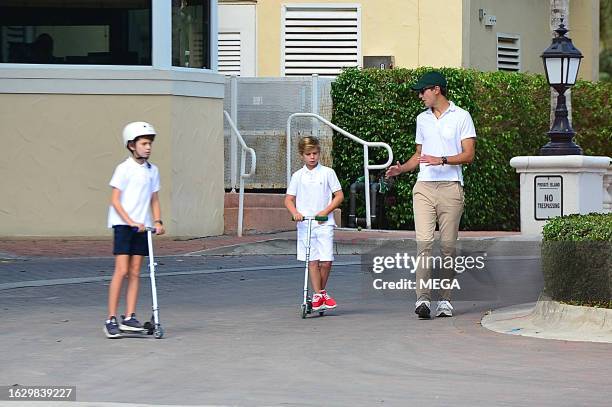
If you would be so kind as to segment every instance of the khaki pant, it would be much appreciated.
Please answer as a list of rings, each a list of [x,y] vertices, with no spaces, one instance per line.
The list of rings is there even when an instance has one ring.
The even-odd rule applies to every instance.
[[[424,259],[431,258],[436,222],[439,226],[441,251],[442,258],[449,256],[454,257],[459,226],[464,206],[464,197],[463,188],[459,182],[449,181],[417,181],[413,189],[413,205],[417,245],[417,255]],[[432,276],[432,262],[420,261],[416,269],[416,291],[417,299],[427,300],[431,301],[431,288],[421,285],[425,282],[430,280]],[[442,269],[441,279],[451,279],[455,276],[454,267]],[[450,300],[450,289],[441,291],[440,298],[446,300]]]

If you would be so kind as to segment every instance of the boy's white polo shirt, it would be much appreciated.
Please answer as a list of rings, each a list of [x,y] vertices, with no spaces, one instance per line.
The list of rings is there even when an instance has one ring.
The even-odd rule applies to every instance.
[[[289,186],[286,193],[296,197],[296,208],[298,212],[305,216],[314,216],[328,206],[333,199],[332,194],[342,189],[334,170],[319,163],[315,168],[309,170],[306,165],[292,175]],[[330,214],[328,221],[323,224],[327,225],[336,226],[333,215]]]
[[[117,166],[109,184],[113,187],[121,191],[120,201],[122,206],[132,220],[150,227],[152,226],[152,222],[150,208],[152,194],[160,190],[160,181],[158,168],[154,165],[147,162],[140,164],[130,157]],[[115,225],[128,225],[110,204],[108,216],[108,227]]]
[[[449,106],[439,119],[435,116],[430,108],[418,115],[415,142],[422,145],[421,153],[437,157],[458,155],[462,152],[461,141],[468,138],[476,138],[475,128],[469,112],[457,106],[452,101]],[[462,165],[438,165],[432,166],[421,163],[417,181],[459,181],[463,186]]]

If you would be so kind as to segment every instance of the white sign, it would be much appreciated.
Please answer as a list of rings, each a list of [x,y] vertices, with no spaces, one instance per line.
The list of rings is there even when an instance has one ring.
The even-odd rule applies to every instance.
[[[535,208],[534,212],[536,220],[545,220],[560,216],[563,216],[563,180],[562,176],[535,176],[534,181]]]

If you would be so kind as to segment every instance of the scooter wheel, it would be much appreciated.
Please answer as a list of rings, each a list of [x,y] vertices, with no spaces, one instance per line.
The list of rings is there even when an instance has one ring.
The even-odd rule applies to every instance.
[[[154,330],[154,336],[156,339],[160,339],[163,338],[164,332],[163,328],[160,325],[158,328]]]
[[[306,318],[307,312],[307,306],[305,305],[301,305],[301,318],[304,319]]]
[[[308,314],[312,313],[312,300],[308,299],[307,302],[307,312]]]
[[[319,311],[319,316],[324,316],[324,311]]]
[[[150,320],[144,324],[144,328],[147,330],[147,334],[149,335],[153,335],[155,331],[155,323],[154,316],[152,315]]]

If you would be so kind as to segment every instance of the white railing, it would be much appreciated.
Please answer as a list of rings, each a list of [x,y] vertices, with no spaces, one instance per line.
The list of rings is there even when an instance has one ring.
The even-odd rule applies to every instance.
[[[315,75],[308,76],[270,77],[244,77],[230,76],[225,78],[225,87],[224,110],[228,111],[231,118],[249,145],[262,145],[266,148],[256,148],[258,161],[266,164],[266,171],[259,171],[252,177],[245,181],[245,189],[277,189],[285,187],[284,160],[278,160],[278,153],[284,154],[285,141],[281,135],[285,133],[287,119],[290,114],[297,112],[315,113],[331,121],[332,110],[331,85],[334,79]],[[238,142],[225,124],[226,162],[226,169],[224,177],[224,185],[226,189],[238,188],[239,155]],[[309,119],[300,124],[300,130],[318,135],[323,144],[331,143],[332,131],[315,119]],[[293,122],[293,127],[295,132],[297,123]]]
[[[237,235],[242,237],[243,225],[244,199],[244,179],[251,177],[255,173],[256,165],[256,155],[254,149],[247,146],[245,142],[227,111],[224,111],[224,115],[229,124],[234,137],[241,145],[240,175],[239,190],[239,201],[238,216]],[[251,168],[249,174],[245,173],[246,159],[246,154],[247,150],[251,156]],[[233,187],[231,191],[234,191]]]
[[[294,117],[310,117],[318,120],[344,136],[362,145],[363,146],[364,156],[363,164],[364,172],[366,211],[366,225],[368,229],[371,229],[370,199],[369,170],[376,169],[384,169],[391,165],[393,158],[392,148],[387,144],[383,142],[371,142],[365,141],[349,133],[345,130],[335,125],[319,115],[312,113],[295,113],[290,115],[287,121],[286,139],[287,163],[287,186],[289,186],[291,175],[291,122]],[[373,165],[369,164],[369,147],[383,147],[389,152],[389,158],[385,164],[377,164]]]

